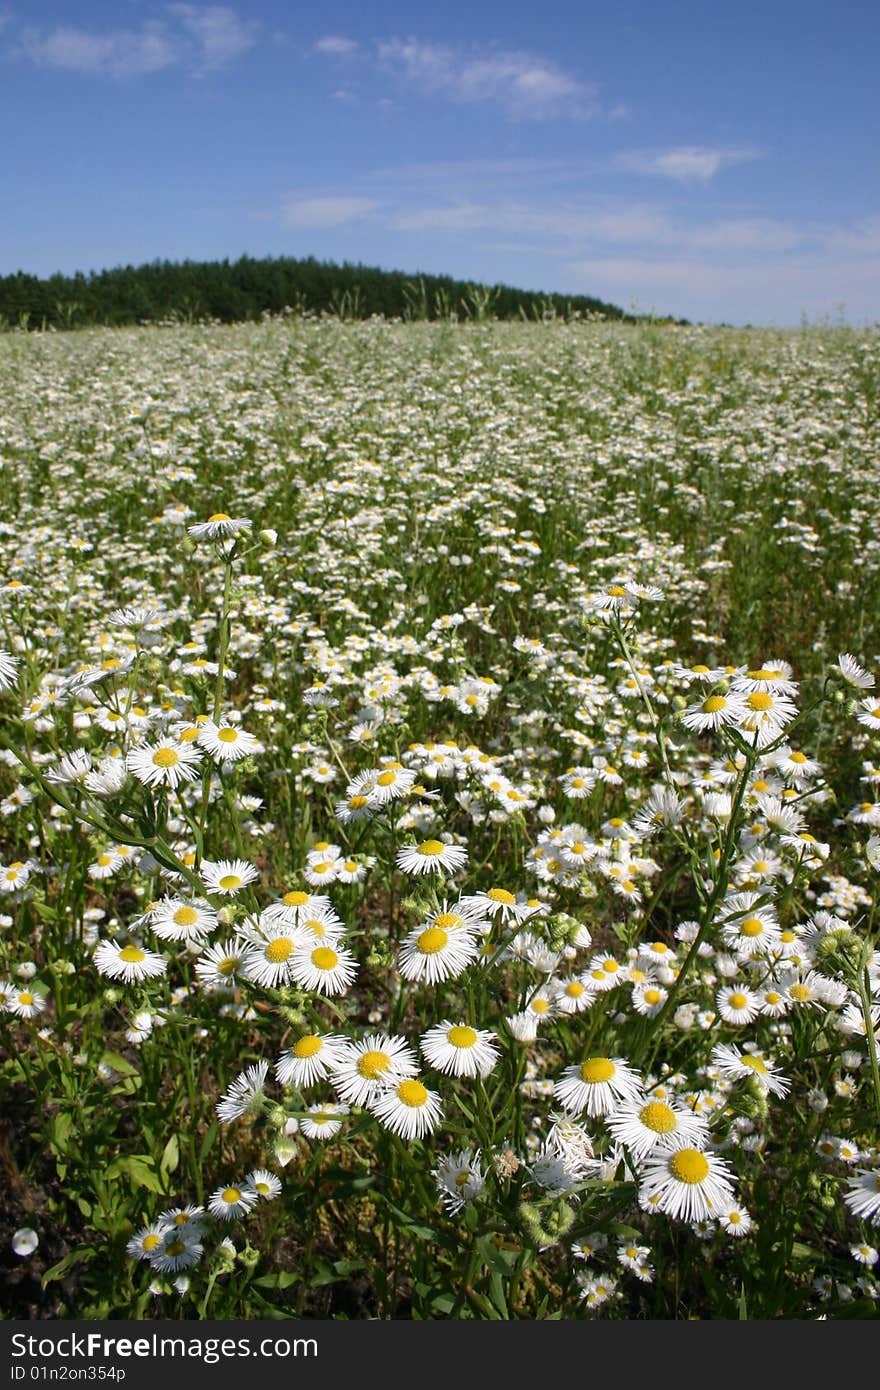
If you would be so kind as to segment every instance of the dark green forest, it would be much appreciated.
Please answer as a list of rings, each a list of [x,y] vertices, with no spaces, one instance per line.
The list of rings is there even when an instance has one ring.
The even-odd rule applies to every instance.
[[[69,275],[56,274],[44,279],[22,271],[0,278],[0,328],[67,329],[92,325],[126,325],[170,321],[238,322],[286,312],[302,315],[332,314],[342,318],[459,319],[539,319],[594,315],[625,320],[632,318],[618,307],[590,296],[525,291],[500,284],[488,286],[437,275],[409,274],[356,264],[284,257],[256,259],[244,256],[234,261],[161,261]]]

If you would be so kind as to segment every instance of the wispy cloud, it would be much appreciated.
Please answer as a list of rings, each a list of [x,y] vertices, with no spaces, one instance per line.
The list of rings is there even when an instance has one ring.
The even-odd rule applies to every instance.
[[[242,19],[228,6],[200,6],[184,3],[166,5],[164,18],[146,21],[138,28],[95,32],[68,25],[62,25],[48,31],[30,27],[24,29],[19,36],[19,53],[40,67],[121,78],[156,73],[176,65],[187,64],[198,73],[219,69],[235,59],[255,42],[258,27],[255,22]]]
[[[548,59],[522,51],[488,47],[469,49],[412,38],[393,37],[376,42],[368,53],[361,53],[361,58],[403,88],[462,104],[489,104],[501,108],[509,117],[522,120],[538,120],[556,117],[586,117],[599,111],[596,87],[581,80]],[[349,57],[359,48],[351,39],[333,35],[317,40],[313,50],[328,57]]]
[[[175,3],[168,6],[168,12],[194,40],[198,47],[202,67],[206,70],[212,70],[224,66],[253,46],[259,26],[255,21],[242,19],[229,7],[215,5],[204,7],[186,3]]]
[[[622,153],[618,159],[620,167],[630,172],[659,177],[683,183],[709,183],[723,167],[759,158],[759,152],[749,148],[716,148],[701,146],[684,146],[661,150],[639,150]]]
[[[379,205],[371,198],[342,195],[338,196],[292,197],[285,202],[283,210],[284,221],[290,226],[305,228],[321,228],[334,227],[361,220],[375,211]]]
[[[344,59],[353,57],[357,52],[359,46],[356,41],[344,36],[336,35],[327,35],[317,40],[313,46],[313,51],[322,55]]]
[[[84,73],[94,73],[122,77],[158,72],[179,61],[178,49],[163,24],[147,22],[138,30],[117,30],[100,35],[62,25],[46,34],[27,28],[20,36],[21,52],[38,66]]]

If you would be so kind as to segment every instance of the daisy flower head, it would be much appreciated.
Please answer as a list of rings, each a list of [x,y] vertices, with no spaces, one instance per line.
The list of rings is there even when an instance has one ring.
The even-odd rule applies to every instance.
[[[247,1186],[257,1194],[258,1198],[265,1200],[272,1200],[280,1195],[282,1188],[280,1179],[268,1170],[257,1169],[247,1174],[246,1179]]]
[[[226,896],[234,896],[250,883],[258,879],[259,875],[258,871],[253,865],[241,859],[217,861],[203,860],[199,872],[207,891],[213,893]]]
[[[290,973],[293,981],[304,989],[328,996],[344,994],[353,982],[357,973],[357,962],[352,952],[338,943],[325,942],[321,944],[307,944],[297,947],[292,956]]]
[[[501,924],[505,926],[511,923],[523,923],[535,914],[537,908],[534,903],[524,900],[506,888],[499,886],[494,886],[488,890],[469,895],[461,899],[461,907],[467,913],[492,920],[500,919]]]
[[[578,1114],[584,1111],[591,1117],[605,1116],[624,1102],[636,1100],[642,1090],[641,1082],[636,1072],[623,1060],[606,1057],[590,1057],[581,1064],[568,1066],[553,1087],[553,1096],[568,1114]]]
[[[214,761],[222,764],[240,761],[248,756],[262,751],[262,745],[256,737],[235,724],[215,724],[212,719],[199,726],[198,743]]]
[[[241,1186],[231,1185],[216,1189],[211,1195],[208,1201],[208,1209],[219,1220],[228,1220],[247,1214],[258,1200],[256,1193],[244,1182]]]
[[[166,896],[151,906],[146,915],[148,924],[154,935],[161,940],[184,941],[199,941],[217,926],[217,914],[206,901],[197,899],[188,901],[178,897]]]
[[[451,875],[463,867],[467,861],[467,852],[463,847],[436,839],[428,839],[416,845],[403,847],[397,851],[396,860],[397,865],[405,874],[418,875],[437,873]]]
[[[767,954],[778,947],[780,931],[774,908],[762,900],[758,893],[744,892],[731,895],[722,905],[722,937],[725,945],[733,950],[742,958],[752,958]]]
[[[349,1105],[327,1101],[310,1105],[306,1114],[300,1117],[299,1129],[307,1139],[324,1141],[331,1139],[339,1132],[349,1111]]]
[[[680,1143],[699,1148],[704,1147],[708,1137],[708,1128],[705,1119],[670,1099],[661,1099],[657,1095],[651,1094],[628,1102],[614,1110],[606,1119],[607,1127],[617,1143],[625,1146],[632,1159],[638,1162],[657,1149]]]
[[[880,699],[875,695],[859,702],[856,712],[856,717],[859,723],[872,730],[880,730]]]
[[[639,1198],[644,1208],[663,1212],[675,1219],[690,1222],[716,1219],[733,1205],[734,1198],[732,1174],[724,1160],[680,1139],[670,1148],[655,1150],[647,1160],[641,1175]]]
[[[873,689],[875,685],[875,679],[873,675],[860,666],[850,654],[839,654],[836,664],[839,674],[846,683],[858,689],[865,690]]]
[[[722,1019],[728,1023],[739,1025],[751,1023],[762,1010],[762,1000],[760,996],[745,986],[733,986],[720,989],[716,995],[716,1007]]]
[[[439,1095],[428,1089],[417,1077],[410,1077],[390,1084],[374,1093],[367,1101],[368,1108],[384,1127],[406,1140],[422,1138],[436,1130],[442,1118],[442,1107]]]
[[[331,1070],[331,1082],[340,1099],[356,1106],[364,1105],[369,1098],[384,1085],[415,1076],[418,1071],[418,1062],[415,1052],[403,1038],[379,1033],[368,1035],[358,1042],[346,1045],[340,1060]]]
[[[264,1088],[268,1073],[268,1065],[264,1060],[242,1071],[227,1090],[216,1108],[217,1114],[222,1123],[228,1123],[234,1119],[261,1109],[264,1098]]]
[[[167,962],[165,957],[144,949],[134,941],[130,941],[124,945],[111,941],[103,941],[98,945],[93,957],[96,968],[103,975],[129,983],[166,974]]]
[[[574,1014],[582,1012],[590,1007],[596,999],[598,991],[595,983],[585,971],[584,973],[555,981],[554,998],[555,1010],[557,1014]]]
[[[738,1238],[747,1235],[753,1225],[753,1219],[745,1207],[736,1202],[721,1210],[717,1218],[722,1229],[730,1236]]]
[[[296,949],[304,944],[302,930],[278,922],[258,929],[250,926],[243,927],[241,934],[249,943],[241,954],[240,971],[242,977],[266,988],[279,988],[289,982],[292,976],[294,954]]]
[[[444,1207],[449,1214],[456,1215],[464,1209],[467,1203],[480,1196],[485,1186],[485,1177],[480,1165],[481,1150],[466,1149],[441,1159],[432,1173]]]
[[[797,708],[793,700],[786,695],[774,693],[767,689],[757,689],[743,695],[745,713],[739,725],[741,732],[752,737],[750,741],[755,748],[762,748],[776,739],[782,731],[797,715]]]
[[[25,1019],[33,1018],[46,1009],[46,999],[41,993],[31,988],[18,989],[11,987],[5,991],[5,1009],[15,1016]]]
[[[208,946],[199,954],[195,966],[196,974],[203,988],[213,990],[230,990],[237,986],[237,975],[242,972],[247,950],[239,942],[228,940]]]
[[[213,514],[204,522],[193,524],[187,527],[188,532],[195,539],[205,539],[214,540],[235,537],[252,529],[253,521],[243,518],[233,518],[226,513],[218,512]]]
[[[175,1273],[190,1267],[197,1263],[205,1251],[200,1237],[201,1232],[200,1228],[192,1227],[188,1229],[177,1229],[173,1228],[166,1230],[159,1245],[149,1256],[149,1261],[152,1267],[161,1273]]]
[[[649,978],[634,985],[632,993],[632,1004],[635,1011],[645,1017],[653,1018],[659,1014],[666,1002],[668,991],[653,978]]]
[[[398,968],[403,978],[433,985],[445,980],[458,977],[479,954],[479,947],[474,935],[467,927],[448,927],[440,924],[448,914],[441,914],[430,924],[421,926],[409,934],[403,943],[398,957]]]
[[[275,1066],[275,1077],[282,1086],[293,1085],[302,1091],[326,1078],[339,1067],[345,1056],[349,1041],[342,1036],[305,1033],[281,1054]]]
[[[499,1054],[495,1045],[496,1035],[489,1030],[477,1030],[465,1022],[453,1023],[446,1020],[441,1024],[428,1030],[423,1036],[420,1043],[421,1050],[426,1060],[435,1070],[455,1076],[476,1077],[487,1077],[497,1065]]]
[[[167,737],[156,743],[136,746],[126,755],[125,766],[141,783],[151,787],[166,786],[174,789],[184,783],[189,783],[197,780],[201,754],[197,748]]]
[[[0,693],[12,688],[16,682],[19,662],[17,658],[5,651],[0,650]]]
[[[711,1058],[723,1078],[733,1080],[748,1078],[754,1079],[765,1094],[769,1093],[779,1097],[785,1097],[790,1089],[790,1082],[779,1074],[774,1065],[759,1051],[747,1052],[726,1044],[718,1044],[712,1049]]]
[[[880,1168],[867,1168],[858,1170],[856,1174],[847,1178],[847,1189],[844,1195],[844,1202],[850,1212],[859,1219],[869,1221],[876,1225],[880,1225]]]
[[[745,701],[734,693],[708,695],[698,702],[687,707],[680,716],[682,724],[693,732],[715,731],[729,725],[739,725],[748,713]]]
[[[126,1252],[131,1258],[146,1261],[150,1261],[162,1244],[163,1238],[169,1229],[167,1223],[160,1220],[147,1225],[130,1238],[126,1246]]]

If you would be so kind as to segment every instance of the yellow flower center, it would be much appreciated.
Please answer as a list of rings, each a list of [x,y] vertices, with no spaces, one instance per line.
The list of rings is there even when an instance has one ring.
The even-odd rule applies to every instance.
[[[418,853],[427,857],[435,857],[443,854],[446,847],[443,843],[437,840],[431,839],[421,843],[417,848]]]
[[[282,963],[288,959],[293,949],[293,943],[289,938],[283,937],[278,937],[267,944],[265,951],[265,956],[268,961],[272,963]]]
[[[325,946],[321,946],[312,952],[311,959],[316,968],[323,971],[331,971],[336,967],[339,961],[339,956],[332,948]]]
[[[173,915],[172,919],[176,926],[186,927],[194,925],[198,920],[198,912],[190,906],[185,906],[177,909]]]
[[[163,747],[156,750],[153,755],[152,760],[153,764],[159,767],[168,768],[175,766],[180,760],[180,756],[174,749]]]
[[[360,795],[354,795],[349,798],[348,805],[350,809],[357,810],[362,808],[367,805],[368,799],[366,796]]]
[[[746,1008],[748,1004],[748,1000],[746,995],[740,992],[734,992],[729,998],[729,1002],[730,1006],[737,1010],[742,1010]]]
[[[293,907],[305,906],[309,900],[309,895],[303,891],[295,890],[289,892],[284,895],[282,901],[286,906]]]
[[[515,905],[516,901],[515,895],[502,888],[494,887],[488,891],[486,896],[491,900],[509,906]]]
[[[384,787],[392,785],[398,780],[396,774],[392,771],[386,771],[378,776],[377,781],[377,785]]]
[[[675,1115],[671,1107],[663,1102],[654,1100],[650,1102],[643,1107],[639,1113],[639,1118],[642,1124],[654,1133],[663,1134],[670,1133],[676,1129],[677,1123]]]
[[[610,1059],[602,1057],[587,1059],[580,1068],[580,1074],[583,1081],[592,1084],[608,1082],[615,1075],[616,1067]]]
[[[758,1073],[766,1075],[768,1070],[763,1060],[758,1056],[750,1054],[743,1054],[740,1059],[741,1063]]]
[[[703,703],[702,708],[705,713],[711,714],[722,710],[727,706],[727,701],[724,696],[709,696]]]
[[[34,997],[31,993],[24,991],[18,994],[18,1001],[22,1006],[27,1007],[31,1006],[34,1001]]]
[[[662,996],[661,991],[655,988],[650,988],[644,991],[644,1000],[649,1006],[653,1006],[661,1002]]]
[[[800,983],[795,983],[790,987],[789,992],[791,998],[798,1002],[806,1002],[812,997],[812,993],[807,985]]]
[[[235,874],[226,874],[219,879],[219,886],[225,890],[231,890],[241,886],[242,880],[240,876]]]
[[[417,942],[417,948],[420,953],[427,955],[438,953],[444,949],[449,940],[448,933],[439,926],[434,926],[423,931],[419,936]]]
[[[758,712],[764,712],[772,708],[774,704],[773,698],[769,693],[762,691],[751,692],[746,701],[750,708]]]
[[[227,514],[223,513],[214,513],[208,519],[208,523],[227,522],[232,518]]]
[[[218,972],[224,976],[227,977],[233,974],[238,964],[238,958],[231,956],[227,956],[218,965]]]
[[[294,1045],[292,1050],[295,1056],[301,1059],[313,1056],[321,1050],[322,1044],[320,1037],[313,1035],[306,1035],[298,1039]]]
[[[448,1040],[454,1047],[468,1049],[473,1047],[477,1041],[478,1035],[474,1029],[465,1025],[459,1025],[451,1028],[447,1035]]]
[[[237,1187],[229,1187],[223,1191],[221,1199],[229,1205],[233,1205],[240,1201],[242,1193]]]
[[[532,1001],[530,1006],[532,1011],[538,1015],[542,1015],[548,1012],[550,1004],[547,999],[539,997]]]
[[[569,997],[575,999],[580,998],[585,992],[585,987],[578,981],[574,980],[569,982],[565,989],[565,994]]]
[[[385,1052],[378,1050],[369,1050],[360,1057],[357,1064],[357,1069],[361,1076],[369,1080],[376,1079],[390,1068],[391,1059]]]
[[[166,1247],[165,1253],[170,1256],[176,1257],[184,1253],[186,1249],[185,1243],[179,1239],[168,1244]]]
[[[674,1154],[670,1162],[670,1169],[675,1178],[684,1183],[694,1185],[704,1182],[710,1171],[707,1159],[700,1151],[692,1148],[684,1148]]]
[[[610,597],[623,597],[627,596],[627,590],[624,586],[618,585],[613,585],[608,588],[607,592]]]
[[[128,944],[119,952],[119,958],[127,963],[135,964],[142,962],[145,958],[145,952],[133,944]]]
[[[748,938],[755,938],[761,935],[764,930],[764,925],[760,919],[756,917],[751,917],[744,920],[741,927],[742,935]]]
[[[398,1098],[409,1108],[419,1108],[424,1105],[428,1097],[428,1092],[424,1085],[417,1080],[411,1079],[402,1082],[397,1089]]]
[[[228,727],[219,728],[217,735],[219,740],[225,743],[235,743],[238,739],[239,735],[235,729]]]

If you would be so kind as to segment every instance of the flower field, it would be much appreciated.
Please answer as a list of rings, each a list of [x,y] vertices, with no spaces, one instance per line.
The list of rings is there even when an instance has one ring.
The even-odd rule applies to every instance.
[[[0,341],[0,1054],[3,1304],[13,1318],[874,1319],[880,1307],[880,969],[875,904],[880,885],[880,347],[876,333],[837,327],[774,331],[583,322],[348,322],[290,317],[251,324],[5,334]]]

